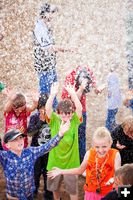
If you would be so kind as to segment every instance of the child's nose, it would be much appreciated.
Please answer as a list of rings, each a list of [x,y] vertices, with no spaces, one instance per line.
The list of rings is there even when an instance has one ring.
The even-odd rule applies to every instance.
[[[102,153],[103,151],[103,149],[101,148],[99,148],[99,152]]]

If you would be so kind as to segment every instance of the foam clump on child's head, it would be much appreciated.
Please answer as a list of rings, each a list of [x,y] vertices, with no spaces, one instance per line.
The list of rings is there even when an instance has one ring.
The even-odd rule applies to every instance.
[[[60,101],[57,108],[57,112],[58,114],[63,113],[67,114],[68,113],[72,113],[76,110],[75,109],[73,102],[69,99],[65,99],[61,101]]]
[[[93,138],[93,143],[94,141],[105,140],[112,144],[112,138],[110,133],[107,128],[103,127],[99,127],[99,129],[98,127],[94,133]]]

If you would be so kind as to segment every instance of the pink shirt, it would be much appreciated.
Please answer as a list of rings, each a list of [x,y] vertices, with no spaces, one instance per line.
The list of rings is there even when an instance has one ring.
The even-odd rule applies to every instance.
[[[29,115],[30,117],[31,112],[30,111],[26,111],[26,109],[22,111],[18,117],[12,108],[12,110],[8,113],[5,112],[4,114],[5,120],[5,134],[8,130],[13,129],[18,129],[23,133],[27,135],[27,119]],[[27,136],[24,139],[24,147],[27,147],[28,145],[28,141]],[[4,143],[3,144],[4,149],[6,149],[7,151],[7,149]]]
[[[66,76],[65,83],[64,82],[65,87],[68,83],[72,83],[70,84],[73,85],[75,84],[75,79],[77,71],[81,70],[82,68],[83,67],[79,66],[69,74]],[[82,112],[86,112],[86,95],[84,94],[82,94],[80,101],[82,105]],[[87,68],[86,68],[91,77],[92,81],[91,86],[94,87],[96,83],[93,73],[90,69],[89,67]],[[70,98],[70,96],[66,90],[65,89],[64,87],[62,92],[62,96],[63,100],[65,98]],[[77,90],[79,89],[75,87],[76,92]]]

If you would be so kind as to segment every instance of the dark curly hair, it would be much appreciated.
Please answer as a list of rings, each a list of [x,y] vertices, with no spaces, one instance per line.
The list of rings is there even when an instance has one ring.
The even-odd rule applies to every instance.
[[[78,71],[77,71],[75,79],[75,83],[77,83],[75,85],[78,89],[81,84],[83,80],[83,79],[87,79],[87,83],[86,87],[83,92],[83,93],[87,93],[90,92],[90,83],[92,83],[92,80],[90,75],[86,69],[82,69]]]
[[[62,113],[69,114],[74,112],[75,110],[75,106],[73,102],[69,99],[62,99],[64,100],[60,101],[57,107],[57,112],[58,114]]]
[[[41,17],[45,17],[45,14],[48,13],[53,13],[59,10],[58,9],[55,5],[50,5],[49,3],[45,3],[45,4],[41,6],[39,14]]]
[[[37,109],[39,109],[46,105],[46,103],[48,99],[49,95],[47,94],[41,94],[39,98],[38,103]]]

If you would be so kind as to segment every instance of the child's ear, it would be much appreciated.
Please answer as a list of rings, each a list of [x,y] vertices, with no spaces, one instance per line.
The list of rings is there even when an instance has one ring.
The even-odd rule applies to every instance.
[[[110,141],[110,148],[112,146],[113,142],[114,141]]]
[[[10,144],[9,141],[6,145],[7,148],[10,149]]]

